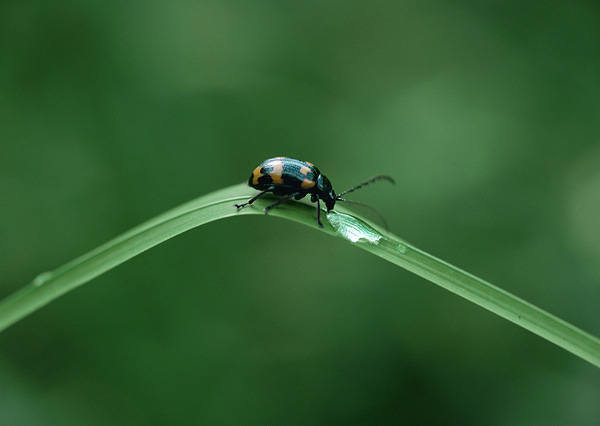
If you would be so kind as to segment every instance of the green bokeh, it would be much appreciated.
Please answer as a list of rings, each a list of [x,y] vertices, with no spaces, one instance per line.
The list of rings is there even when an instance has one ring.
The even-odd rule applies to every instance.
[[[340,191],[375,173],[390,173],[399,183],[394,187],[380,184],[356,193],[355,199],[373,204],[384,213],[394,232],[426,250],[540,306],[595,335],[600,335],[600,14],[598,2],[417,2],[303,1],[43,2],[6,0],[0,3],[0,253],[2,257],[0,296],[7,295],[43,271],[54,268],[152,216],[199,195],[246,179],[254,165],[269,156],[286,155],[315,162]],[[54,302],[0,335],[0,424],[461,424],[596,424],[600,418],[600,370],[545,341],[425,281],[339,241],[279,219],[256,216],[218,222],[169,241]]]

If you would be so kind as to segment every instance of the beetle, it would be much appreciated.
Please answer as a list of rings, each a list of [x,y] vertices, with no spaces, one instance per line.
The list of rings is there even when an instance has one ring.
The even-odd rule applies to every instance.
[[[260,197],[269,192],[283,197],[265,208],[265,214],[268,214],[269,210],[292,199],[299,200],[310,194],[312,202],[317,202],[317,222],[319,227],[323,227],[320,218],[321,211],[320,200],[324,202],[328,212],[333,209],[337,201],[349,201],[340,197],[378,180],[386,180],[395,183],[391,177],[386,175],[377,175],[351,188],[336,195],[331,183],[327,177],[312,163],[285,157],[274,157],[264,161],[254,168],[248,180],[248,185],[261,192],[244,203],[234,205],[238,210],[252,203]]]

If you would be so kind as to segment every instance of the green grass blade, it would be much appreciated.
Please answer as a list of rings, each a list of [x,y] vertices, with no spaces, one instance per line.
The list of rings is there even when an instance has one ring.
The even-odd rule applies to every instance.
[[[337,235],[370,252],[408,270],[505,318],[600,367],[600,340],[521,299],[422,251],[410,244],[341,207],[329,213],[322,229],[316,226],[314,206],[297,202],[287,204],[272,210],[270,214],[299,222],[332,235]],[[234,202],[245,200],[256,193],[244,184],[238,184],[206,195],[167,212],[131,230],[53,271],[41,274],[31,283],[0,302],[0,331],[63,294],[85,283],[142,252],[168,239],[193,228],[212,221],[238,215],[263,214],[262,208],[268,204],[270,200],[257,200],[254,206],[237,211],[233,206]]]

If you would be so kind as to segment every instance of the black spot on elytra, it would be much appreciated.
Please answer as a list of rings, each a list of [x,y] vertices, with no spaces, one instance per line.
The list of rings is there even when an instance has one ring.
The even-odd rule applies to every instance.
[[[259,185],[267,185],[272,183],[273,179],[268,174],[262,176],[258,178]]]

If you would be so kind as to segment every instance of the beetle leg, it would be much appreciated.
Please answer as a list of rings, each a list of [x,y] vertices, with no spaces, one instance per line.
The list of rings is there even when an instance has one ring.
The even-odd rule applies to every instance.
[[[269,210],[276,206],[288,201],[293,197],[293,194],[290,194],[274,203],[270,205],[265,208],[265,214],[268,214]]]
[[[257,199],[268,192],[270,191],[262,191],[262,192],[258,194],[246,202],[241,204],[234,204],[235,206],[238,210],[243,207],[247,205],[250,205]]]
[[[321,199],[317,198],[317,220],[319,227],[321,227],[322,229],[323,226],[320,219],[321,210],[320,205],[320,200]]]

